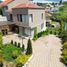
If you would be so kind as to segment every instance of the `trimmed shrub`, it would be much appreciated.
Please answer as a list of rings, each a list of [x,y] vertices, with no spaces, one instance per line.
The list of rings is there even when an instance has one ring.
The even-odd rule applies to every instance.
[[[17,62],[16,67],[22,67],[24,65],[22,63],[18,63]]]
[[[13,44],[13,40],[11,40],[11,44]]]
[[[16,50],[12,52],[12,58],[15,59],[16,59],[18,55],[18,51]]]
[[[15,42],[14,45],[17,46],[17,42]]]
[[[38,36],[37,38],[37,27],[35,27],[34,30],[34,35],[33,40],[37,40]]]
[[[25,49],[24,43],[22,46],[22,51],[26,50]]]
[[[27,48],[26,55],[32,54],[32,44],[30,39],[29,39],[27,44]]]
[[[20,43],[18,43],[18,47],[20,47]]]

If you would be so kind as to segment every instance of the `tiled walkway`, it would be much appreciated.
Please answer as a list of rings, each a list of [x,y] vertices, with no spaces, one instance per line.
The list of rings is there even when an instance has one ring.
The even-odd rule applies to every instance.
[[[50,36],[42,37],[35,42],[34,41],[32,47],[33,45],[33,57],[31,61],[27,67],[64,67],[62,63],[61,63],[59,58],[60,58],[61,51],[60,50],[62,46],[60,42],[60,39],[52,35],[48,35]],[[12,40],[22,43],[22,39],[19,38],[15,35],[12,35],[4,37],[3,38],[4,43],[10,42]],[[24,43],[26,46],[27,41],[25,38]]]

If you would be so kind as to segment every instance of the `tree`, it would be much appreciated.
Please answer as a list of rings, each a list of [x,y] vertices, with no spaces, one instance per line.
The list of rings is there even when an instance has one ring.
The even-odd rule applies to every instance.
[[[32,54],[32,44],[30,39],[29,39],[27,44],[27,48],[26,55]]]
[[[2,47],[2,33],[0,31],[0,50]]]
[[[60,0],[59,4],[61,5],[62,4],[62,0]]]
[[[34,30],[34,36],[33,40],[37,40],[38,36],[37,38],[37,27],[35,27]]]

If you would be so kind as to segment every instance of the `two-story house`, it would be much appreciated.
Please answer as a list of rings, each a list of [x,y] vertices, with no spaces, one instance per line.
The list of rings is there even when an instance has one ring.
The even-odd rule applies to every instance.
[[[12,6],[10,10],[9,8],[7,11],[8,14],[11,14],[9,22],[7,17],[7,21],[5,22],[6,21],[2,22],[0,20],[0,30],[2,31],[3,35],[6,34],[10,33],[8,32],[10,31],[14,31],[14,32],[24,36],[27,36],[33,38],[34,34],[34,28],[37,27],[37,31],[38,33],[46,29],[46,24],[45,13],[45,9],[43,7],[37,6],[37,5],[30,2],[25,2],[23,3],[19,3],[14,5],[16,6]]]
[[[25,35],[32,37],[33,37],[34,33],[34,28],[37,27],[37,31],[38,33],[44,30],[45,30],[46,26],[46,22],[45,19],[46,21],[45,17],[45,13],[44,8],[36,5],[37,4],[29,3],[22,3],[20,4],[19,4],[14,7],[13,7],[12,11],[13,15],[13,19],[15,23],[18,27],[19,29],[19,33]]]

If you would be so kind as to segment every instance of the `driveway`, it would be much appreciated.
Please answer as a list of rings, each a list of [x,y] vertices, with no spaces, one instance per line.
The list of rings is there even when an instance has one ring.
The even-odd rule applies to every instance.
[[[47,35],[49,36],[42,37],[38,39],[38,40],[34,42],[32,40],[33,53],[33,57],[31,61],[30,62],[27,67],[63,67],[65,66],[61,63],[59,58],[60,58],[61,51],[60,50],[62,46],[61,44],[61,40],[55,36],[53,35]],[[8,43],[12,40],[18,42],[20,42],[22,45],[22,39],[20,38],[15,34],[11,35],[8,35],[3,37],[3,41],[4,43]],[[27,41],[27,39],[24,39],[24,43],[26,47]]]
[[[65,66],[61,63],[59,58],[60,58],[61,51],[60,50],[62,46],[61,44],[61,40],[53,35],[48,35],[50,36],[42,37],[35,42],[33,44],[33,54],[34,56],[32,60],[29,64],[28,67],[63,67]]]

